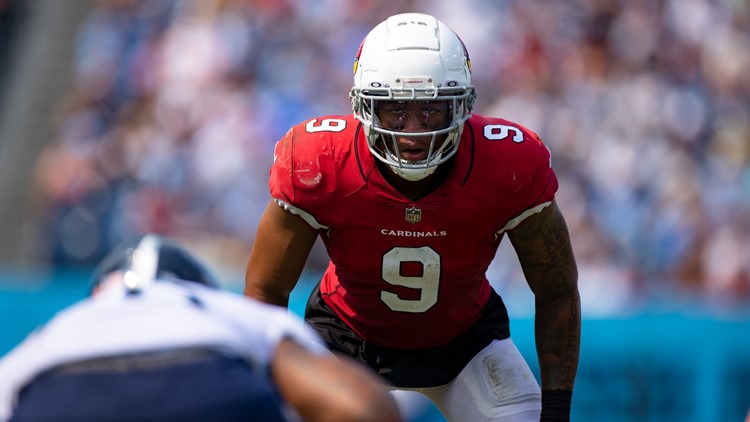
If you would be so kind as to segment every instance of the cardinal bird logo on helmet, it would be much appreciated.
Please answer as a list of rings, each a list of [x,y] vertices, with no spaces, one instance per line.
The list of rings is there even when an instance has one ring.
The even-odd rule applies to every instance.
[[[469,71],[471,74],[472,70],[471,61],[469,56],[468,51],[462,39],[456,35],[460,43],[463,48],[464,55],[467,65]],[[361,47],[360,45],[360,50],[358,54],[358,58],[361,51]],[[356,69],[356,63],[355,65],[355,71]]]
[[[364,43],[365,40],[363,39],[359,46],[353,66],[353,73],[356,74],[358,67],[360,58]]]

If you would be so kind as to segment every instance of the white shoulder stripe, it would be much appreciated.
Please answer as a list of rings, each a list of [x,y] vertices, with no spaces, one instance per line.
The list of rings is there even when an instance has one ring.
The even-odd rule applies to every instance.
[[[552,200],[538,205],[532,208],[525,211],[518,216],[512,219],[500,230],[496,232],[496,236],[500,236],[505,232],[513,229],[526,219],[531,216],[540,212],[552,203]]]
[[[285,202],[285,201],[275,198],[274,197],[274,202],[284,209],[294,214],[300,216],[304,220],[311,226],[316,229],[328,230],[329,228],[319,223],[312,215],[307,212]]]

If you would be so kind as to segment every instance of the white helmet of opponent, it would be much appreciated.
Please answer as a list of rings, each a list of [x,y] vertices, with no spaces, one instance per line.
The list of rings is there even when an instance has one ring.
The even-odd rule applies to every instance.
[[[463,42],[449,27],[430,15],[415,13],[406,13],[393,16],[376,26],[366,37],[362,43],[354,66],[354,85],[350,93],[354,116],[363,123],[370,151],[379,160],[385,163],[399,176],[410,181],[421,180],[434,172],[438,166],[452,157],[457,150],[464,123],[471,115],[476,94],[471,82],[471,64]],[[375,111],[379,101],[416,101],[448,101],[449,119],[447,126],[418,133],[390,130],[381,126]],[[427,158],[417,162],[402,160],[396,140],[396,136],[407,137],[420,137],[431,136],[432,140]],[[435,139],[447,133],[446,141],[440,147]]]

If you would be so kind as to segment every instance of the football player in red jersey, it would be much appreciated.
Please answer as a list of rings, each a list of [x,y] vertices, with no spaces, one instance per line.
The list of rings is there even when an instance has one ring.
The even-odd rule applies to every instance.
[[[411,13],[393,16],[376,26],[365,38],[358,53],[351,97],[354,115],[316,117],[293,127],[277,144],[269,182],[272,199],[262,217],[247,267],[245,295],[285,307],[317,237],[321,236],[331,260],[308,302],[304,318],[322,335],[330,349],[359,358],[396,388],[417,391],[429,397],[450,421],[526,421],[569,420],[571,398],[578,361],[580,337],[580,309],[576,265],[566,224],[554,198],[558,185],[548,150],[536,134],[512,121],[472,114],[475,96],[468,54],[459,37],[443,23],[428,15]],[[510,338],[508,314],[500,296],[493,290],[485,273],[506,233],[517,254],[536,303],[535,329],[542,388]]]

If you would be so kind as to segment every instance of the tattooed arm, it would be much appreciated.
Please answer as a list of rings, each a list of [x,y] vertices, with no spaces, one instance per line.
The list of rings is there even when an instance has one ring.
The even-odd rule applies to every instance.
[[[554,202],[540,213],[529,218],[517,228],[509,233],[509,238],[517,254],[527,281],[535,296],[535,336],[541,376],[541,387],[543,391],[559,391],[572,392],[577,369],[579,354],[581,321],[580,312],[580,300],[577,285],[577,269],[565,220],[556,203]]]

